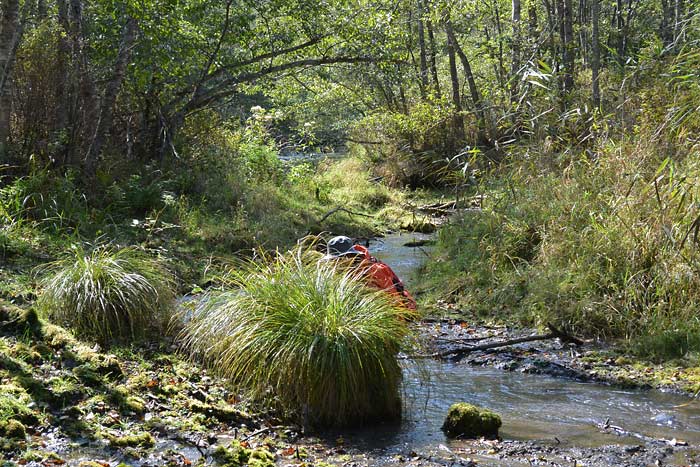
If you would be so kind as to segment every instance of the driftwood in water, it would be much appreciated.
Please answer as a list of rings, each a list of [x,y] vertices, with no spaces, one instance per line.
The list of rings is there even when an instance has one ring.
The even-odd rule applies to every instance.
[[[431,354],[409,356],[409,358],[435,358],[458,357],[473,352],[493,349],[528,342],[545,340],[557,338],[564,342],[571,343],[578,345],[582,345],[583,341],[562,331],[551,324],[547,324],[550,332],[546,334],[534,335],[477,345],[459,347]]]
[[[323,223],[327,218],[336,213],[340,211],[345,212],[351,215],[357,215],[372,218],[375,216],[367,214],[356,212],[349,210],[341,206],[339,206],[335,208],[326,213],[319,221],[319,223]]]

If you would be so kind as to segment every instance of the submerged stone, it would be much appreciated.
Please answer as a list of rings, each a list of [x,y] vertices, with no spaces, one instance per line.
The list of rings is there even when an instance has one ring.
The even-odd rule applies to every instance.
[[[450,408],[443,424],[442,429],[448,437],[465,437],[470,438],[482,436],[487,437],[494,437],[498,436],[498,430],[502,423],[500,416],[493,412],[467,403],[455,403]]]

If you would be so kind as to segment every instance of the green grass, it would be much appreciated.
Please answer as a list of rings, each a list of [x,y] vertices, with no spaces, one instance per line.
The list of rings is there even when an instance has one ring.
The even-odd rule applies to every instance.
[[[71,328],[80,336],[91,338],[103,343],[130,341],[145,337],[149,331],[159,332],[167,322],[174,300],[174,278],[161,261],[151,257],[138,248],[130,247],[120,249],[107,245],[102,245],[89,249],[76,247],[71,255],[40,268],[42,290],[37,304],[51,320]]]
[[[216,371],[260,400],[273,394],[278,400],[281,408],[302,423],[312,426],[360,423],[371,419],[399,417],[401,408],[399,390],[401,375],[397,354],[409,332],[404,310],[398,309],[384,293],[368,288],[356,272],[343,268],[336,262],[322,260],[320,253],[299,247],[292,251],[255,262],[245,262],[231,272],[227,282],[231,289],[205,299],[185,327],[183,339],[186,348],[203,358]]]

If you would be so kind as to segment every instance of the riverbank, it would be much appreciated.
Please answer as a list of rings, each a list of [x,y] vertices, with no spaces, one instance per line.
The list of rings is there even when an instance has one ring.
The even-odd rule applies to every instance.
[[[692,365],[683,366],[680,362],[655,363],[634,357],[625,352],[623,348],[612,343],[590,339],[584,340],[582,345],[567,343],[555,338],[547,339],[472,352],[466,349],[471,346],[499,343],[530,336],[547,335],[548,331],[539,332],[535,329],[483,323],[480,319],[469,320],[464,318],[431,319],[421,327],[426,347],[431,352],[445,354],[444,359],[476,366],[491,366],[508,371],[568,378],[581,381],[612,385],[620,388],[653,389],[680,394],[695,398],[700,390],[700,368]]]

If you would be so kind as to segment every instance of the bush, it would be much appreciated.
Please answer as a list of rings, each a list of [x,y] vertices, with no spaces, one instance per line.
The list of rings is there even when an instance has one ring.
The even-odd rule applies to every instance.
[[[165,324],[167,317],[166,313],[174,302],[174,278],[161,262],[146,255],[143,251],[133,247],[120,249],[107,245],[101,245],[88,250],[77,247],[70,256],[49,264],[41,269],[44,277],[41,281],[43,291],[39,298],[39,306],[53,320],[70,327],[80,335],[105,343],[116,341],[138,339],[144,337],[149,329],[160,328]]]
[[[262,399],[271,389],[277,397],[280,407],[299,421],[308,425],[344,425],[384,417],[394,418],[400,415],[399,386],[402,372],[396,356],[408,332],[407,322],[401,319],[402,310],[398,310],[385,293],[368,288],[354,271],[340,269],[338,263],[322,260],[320,254],[298,247],[294,251],[261,261],[242,263],[226,280],[233,289],[205,299],[185,327],[183,338],[185,346],[238,386],[250,391],[253,398]]]

